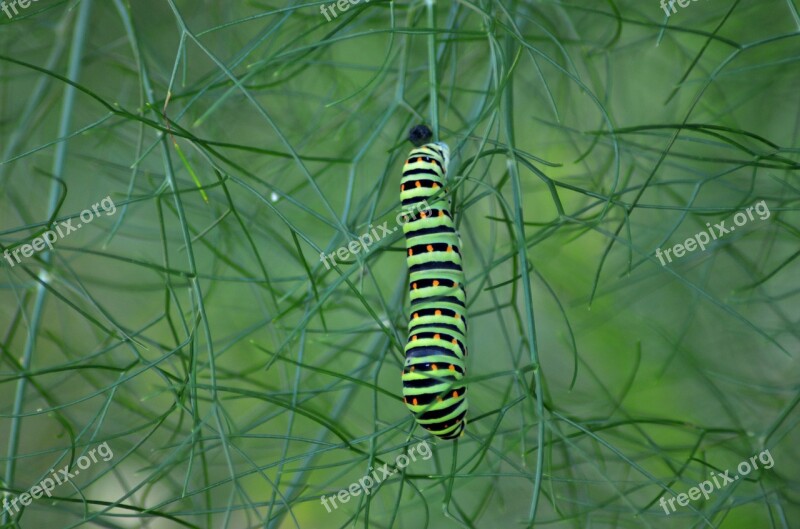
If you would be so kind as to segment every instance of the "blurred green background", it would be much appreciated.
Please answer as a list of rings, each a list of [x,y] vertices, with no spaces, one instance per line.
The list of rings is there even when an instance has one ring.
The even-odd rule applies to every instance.
[[[83,472],[3,519],[2,527],[43,528],[495,528],[800,528],[798,314],[800,19],[796,0],[694,0],[667,17],[656,0],[356,2],[328,22],[317,3],[216,2],[195,0],[41,0],[0,15],[0,250],[15,250],[109,196],[116,207],[14,266],[0,259],[0,477],[9,502],[65,466]],[[400,229],[330,270],[318,259],[387,221],[394,228],[408,128],[425,121],[454,152],[449,174],[467,266],[470,425],[457,444],[434,439],[416,425],[400,400],[400,374],[408,304],[404,247]],[[321,502],[424,440],[434,454],[328,513]],[[663,267],[653,252],[671,247],[763,200],[769,213]],[[668,515],[658,502],[678,495],[768,449],[775,466],[760,469]],[[81,465],[104,442],[114,457]]]

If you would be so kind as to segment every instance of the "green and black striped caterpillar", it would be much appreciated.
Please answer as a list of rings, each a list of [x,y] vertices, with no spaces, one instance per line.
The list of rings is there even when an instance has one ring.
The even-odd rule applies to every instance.
[[[428,208],[417,216],[407,215],[410,220],[403,225],[406,241],[409,275],[410,311],[404,369],[402,375],[404,401],[419,425],[442,439],[454,439],[463,434],[468,406],[465,387],[460,382],[465,375],[466,338],[467,324],[465,315],[466,297],[464,273],[462,267],[461,244],[450,210],[450,200],[446,193],[445,179],[449,158],[449,148],[444,142],[430,143],[431,131],[424,124],[411,129],[409,139],[414,145],[405,164],[401,184],[401,204],[405,209],[427,202]]]

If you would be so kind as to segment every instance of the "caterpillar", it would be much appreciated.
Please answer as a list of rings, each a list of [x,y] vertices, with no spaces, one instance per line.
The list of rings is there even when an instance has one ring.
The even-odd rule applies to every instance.
[[[466,294],[461,252],[461,242],[450,211],[450,202],[445,185],[446,172],[449,161],[449,147],[443,142],[431,143],[432,133],[428,127],[420,125],[410,129],[409,140],[416,146],[410,152],[404,166],[400,189],[401,206],[407,209],[425,203],[428,207],[417,216],[408,213],[403,228],[406,241],[409,284],[410,310],[404,368],[402,372],[403,400],[420,426],[443,439],[455,439],[464,434],[468,407],[466,387],[459,383],[466,374],[465,366],[467,321],[465,315]]]

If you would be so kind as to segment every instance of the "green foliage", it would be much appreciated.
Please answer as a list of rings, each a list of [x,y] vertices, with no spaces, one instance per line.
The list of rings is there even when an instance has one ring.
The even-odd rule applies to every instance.
[[[11,500],[67,465],[73,470],[104,442],[113,453],[2,521],[6,527],[291,528],[343,527],[768,528],[797,527],[798,419],[797,241],[800,236],[798,111],[800,19],[795,0],[693,0],[668,18],[655,0],[357,2],[328,22],[317,3],[214,2],[193,0],[37,1],[11,18],[0,12],[0,252],[17,250],[110,195],[117,208],[13,265],[3,257],[0,284],[0,475]],[[404,248],[400,229],[330,269],[319,259],[400,213],[399,185],[408,129],[422,121],[451,146],[454,208],[463,243],[469,305],[469,427],[458,443],[435,440],[417,426],[400,399],[407,302]],[[319,498],[336,494],[427,438],[434,453],[328,513]],[[768,449],[775,462],[666,515],[658,500],[678,495]],[[678,258],[674,247],[763,200],[770,213]],[[674,259],[662,265],[654,251],[670,249]]]

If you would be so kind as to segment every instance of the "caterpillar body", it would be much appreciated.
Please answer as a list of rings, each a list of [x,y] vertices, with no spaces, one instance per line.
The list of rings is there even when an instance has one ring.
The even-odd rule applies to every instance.
[[[431,131],[422,124],[411,130],[410,139],[415,145],[405,162],[401,184],[401,205],[406,209],[426,202],[429,207],[403,225],[406,242],[409,277],[410,311],[404,368],[402,374],[404,401],[419,425],[442,439],[455,439],[464,433],[468,405],[465,386],[459,383],[465,375],[466,339],[467,323],[465,315],[466,297],[464,272],[462,268],[461,243],[450,210],[450,199],[446,194],[445,181],[450,149],[444,142],[430,143]]]

